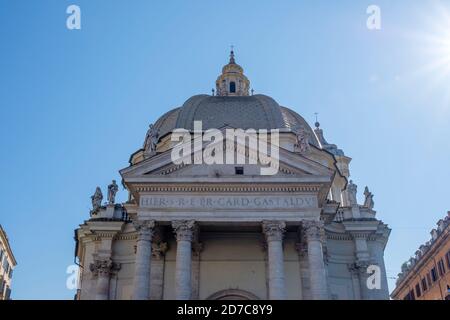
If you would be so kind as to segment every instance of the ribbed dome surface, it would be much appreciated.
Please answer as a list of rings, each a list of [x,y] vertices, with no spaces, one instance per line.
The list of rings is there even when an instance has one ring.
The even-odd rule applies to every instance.
[[[257,95],[248,96],[221,96],[197,95],[190,98],[184,103],[182,107],[171,110],[158,119],[155,126],[159,133],[160,138],[177,128],[181,128],[189,130],[193,130],[194,121],[202,121],[202,126],[203,130],[228,126],[235,128],[246,129],[289,129],[293,130],[297,127],[302,126],[309,132],[310,139],[310,143],[316,146],[319,145],[313,131],[304,119],[297,113],[287,108],[281,106],[273,99],[265,95]]]

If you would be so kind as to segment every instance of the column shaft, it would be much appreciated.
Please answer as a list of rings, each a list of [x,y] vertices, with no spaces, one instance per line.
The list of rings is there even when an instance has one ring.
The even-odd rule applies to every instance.
[[[195,223],[194,221],[173,221],[172,224],[176,235],[177,243],[175,279],[176,286],[175,291],[177,300],[187,300],[191,299],[191,291],[192,255],[192,242]]]
[[[114,271],[118,271],[120,268],[120,264],[114,263],[112,262],[111,258],[107,258],[103,257],[99,258],[95,258],[93,263],[90,264],[90,270],[97,279],[95,293],[95,300],[108,300],[110,297],[109,292],[110,294],[110,279],[111,275]]]
[[[108,300],[109,298],[109,291],[110,277],[109,273],[99,273],[97,281],[96,296],[96,300]]]
[[[308,257],[310,276],[311,297],[315,300],[319,300],[328,299],[328,291],[325,267],[323,253],[321,238],[321,224],[318,222],[305,222],[304,225],[307,237]]]
[[[367,273],[367,269],[368,263],[357,263],[359,272],[359,277],[360,289],[361,299],[364,300],[370,300],[371,298],[371,294],[369,289],[367,285],[367,282],[369,274]]]
[[[177,242],[176,267],[176,300],[189,300],[191,297],[191,241],[182,240]]]
[[[266,237],[268,253],[268,262],[269,284],[269,299],[276,300],[286,299],[286,297],[284,267],[284,261],[283,246],[282,242],[285,225],[285,223],[276,221],[272,222],[265,221],[263,224],[263,230]]]
[[[148,300],[150,297],[150,282],[152,246],[151,243],[154,225],[155,225],[154,221],[139,221],[135,223],[135,227],[138,231],[138,236],[136,252],[133,297],[134,300]]]

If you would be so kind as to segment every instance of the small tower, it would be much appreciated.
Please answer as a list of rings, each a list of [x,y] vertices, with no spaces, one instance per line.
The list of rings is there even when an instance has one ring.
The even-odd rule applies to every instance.
[[[248,79],[244,74],[243,68],[235,62],[235,58],[233,48],[230,53],[230,59],[228,64],[223,67],[221,74],[216,81],[216,96],[249,96],[249,91],[250,83]]]

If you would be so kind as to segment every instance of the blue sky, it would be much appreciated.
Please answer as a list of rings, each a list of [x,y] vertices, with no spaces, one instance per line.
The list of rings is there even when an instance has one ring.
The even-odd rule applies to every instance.
[[[378,217],[390,225],[392,231],[385,258],[389,277],[395,277],[400,267],[429,236],[429,232],[449,209],[450,151],[448,140],[450,133],[450,1],[405,0],[401,1],[298,1],[151,1],[97,0],[47,1],[1,0],[0,5],[0,164],[2,173],[0,222],[6,229],[19,264],[14,274],[12,297],[16,299],[72,299],[75,292],[66,289],[66,269],[74,260],[73,230],[89,216],[90,196],[98,184],[104,189],[113,178],[119,180],[118,170],[127,166],[129,155],[141,147],[148,125],[169,109],[180,105],[191,95],[210,92],[221,69],[228,59],[229,46],[234,43],[237,60],[244,68],[256,93],[269,94],[280,103],[297,111],[313,124],[316,111],[328,142],[335,143],[354,159],[351,164],[352,179],[359,185],[359,197],[367,184],[373,193]],[[371,31],[366,28],[366,9],[371,3],[381,7],[382,30]],[[66,29],[66,9],[71,3],[81,6],[82,30]],[[120,190],[119,200],[126,199],[126,192]],[[390,279],[391,291],[395,280]]]

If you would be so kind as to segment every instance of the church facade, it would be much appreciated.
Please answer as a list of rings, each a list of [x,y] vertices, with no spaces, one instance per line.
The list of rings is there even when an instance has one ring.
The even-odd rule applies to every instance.
[[[326,141],[318,122],[313,130],[302,117],[291,109],[281,106],[273,98],[250,91],[250,83],[231,51],[229,63],[224,66],[211,95],[196,95],[188,99],[183,105],[164,114],[149,128],[142,148],[130,156],[129,166],[121,170],[122,183],[129,195],[126,203],[116,203],[115,196],[118,189],[115,180],[108,188],[107,203],[103,202],[102,190],[98,187],[92,198],[90,217],[75,230],[76,252],[80,265],[78,299],[385,299],[389,297],[384,261],[384,250],[391,230],[376,217],[372,194],[366,187],[364,204],[357,203],[357,186],[350,180],[349,159],[337,146]],[[209,161],[204,152],[209,146],[196,147],[196,139],[219,145],[209,155],[209,160],[231,154],[242,161]],[[225,133],[232,129],[240,129],[258,140],[256,144],[248,143],[252,138],[237,139]],[[271,151],[259,157],[254,149],[264,145]],[[185,153],[174,162],[174,150],[181,146]],[[269,174],[260,174],[268,167],[277,169]],[[263,161],[275,155],[273,164]],[[218,141],[218,133],[223,133],[223,140]]]

